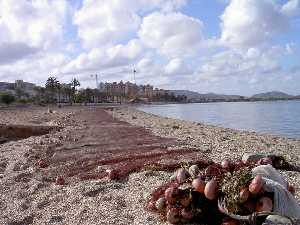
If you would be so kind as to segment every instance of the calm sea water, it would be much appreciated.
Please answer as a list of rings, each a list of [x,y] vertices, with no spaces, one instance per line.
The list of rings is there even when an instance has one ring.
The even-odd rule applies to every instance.
[[[164,105],[147,105],[139,107],[140,110],[162,116],[179,119],[197,122],[201,122],[214,125],[242,130],[255,131],[260,133],[264,133],[300,139],[300,101],[273,101],[271,102],[245,102],[223,103],[176,104]]]

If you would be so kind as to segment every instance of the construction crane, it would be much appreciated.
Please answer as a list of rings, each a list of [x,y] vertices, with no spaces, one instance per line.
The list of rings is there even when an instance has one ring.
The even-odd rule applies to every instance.
[[[134,68],[133,72],[134,80],[135,85],[136,83],[136,74],[137,72]]]
[[[91,77],[95,77],[96,87],[97,89],[98,87],[98,74],[92,74]]]

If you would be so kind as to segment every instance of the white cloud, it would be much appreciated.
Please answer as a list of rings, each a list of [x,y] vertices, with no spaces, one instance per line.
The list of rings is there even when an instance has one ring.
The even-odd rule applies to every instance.
[[[286,15],[290,17],[296,16],[300,16],[300,1],[298,0],[289,0],[284,6],[283,4],[282,11],[285,15]]]
[[[38,50],[37,48],[31,47],[23,43],[19,43],[15,42],[17,43],[4,43],[0,44],[0,65],[5,64],[12,63],[18,60],[22,59],[31,55],[35,54]]]
[[[261,52],[259,49],[251,48],[244,52],[240,51],[229,50],[215,54],[215,55],[205,60],[198,70],[199,79],[212,80],[216,78],[245,77],[248,79],[253,79],[253,76],[259,75],[260,76],[272,75],[272,73],[276,72],[281,70],[280,63],[281,58],[285,54],[286,50],[282,48],[275,46],[269,49],[264,49]]]
[[[138,29],[140,22],[140,17],[129,7],[125,7],[123,3],[117,1],[95,0],[85,0],[81,9],[75,13],[74,19],[74,23],[78,26],[78,35],[83,42],[83,44],[86,48],[90,48],[97,47],[109,44],[114,43],[118,41],[126,39],[128,34]]]
[[[236,48],[246,48],[258,46],[263,44],[271,39],[275,35],[280,33],[284,31],[288,28],[289,24],[289,20],[281,11],[281,6],[277,4],[272,0],[232,0],[221,17],[222,23],[221,25],[222,29],[222,33],[221,40],[225,45]]]
[[[18,0],[17,2],[13,0],[6,0],[4,1],[0,1],[0,42],[20,43],[21,42],[33,47],[38,48],[48,49],[55,46],[63,37],[63,28],[65,21],[65,17],[69,6],[65,0],[55,1],[36,1]]]
[[[180,55],[192,55],[196,53],[201,46],[203,39],[202,31],[203,27],[203,23],[199,20],[195,18],[189,17],[181,13],[167,13],[155,12],[145,17],[138,33],[140,38],[145,45],[150,48],[156,49],[160,53],[166,56],[171,57],[176,57]]]
[[[139,28],[141,21],[141,17],[139,16],[139,12],[146,12],[158,8],[168,12],[176,10],[186,4],[187,0],[111,0],[83,0],[83,6],[74,14],[74,22],[78,27],[78,35],[83,43],[84,47],[89,48],[97,47],[105,45],[118,43],[127,39],[130,35],[135,33]]]
[[[0,79],[12,81],[17,78],[42,84],[50,74],[57,76],[63,82],[67,82],[75,75],[86,85],[94,85],[90,73],[100,73],[104,81],[133,80],[132,72],[134,67],[138,72],[136,75],[138,83],[150,83],[161,88],[186,88],[204,92],[217,90],[218,92],[236,90],[244,91],[249,86],[261,85],[264,81],[274,85],[280,85],[279,79],[286,80],[286,84],[294,85],[296,76],[300,76],[295,58],[299,53],[296,39],[287,32],[299,30],[296,16],[300,13],[298,0],[281,1],[273,0],[217,0],[227,5],[221,17],[221,30],[215,30],[214,26],[208,28],[210,32],[220,31],[221,35],[210,38],[201,19],[201,10],[197,18],[183,13],[182,8],[188,4],[189,0],[78,0],[74,1],[62,0],[17,0],[0,0]],[[184,11],[191,12],[188,6]],[[295,66],[294,70],[286,68]],[[280,35],[280,43],[276,42]],[[197,6],[192,2],[191,7]]]
[[[64,40],[64,36],[66,21],[69,11],[69,6],[66,0],[55,1],[41,0],[34,0],[30,1],[24,0],[18,0],[17,2],[13,0],[0,0],[0,79],[6,81],[13,81],[16,79],[20,79],[41,84],[51,73],[57,73],[62,64],[67,63],[67,56],[59,52]]]
[[[165,73],[169,75],[183,75],[188,74],[193,72],[188,68],[187,67],[182,59],[178,58],[173,58],[175,59],[170,60],[168,64],[165,67]]]
[[[60,69],[67,63],[69,59],[65,55],[61,53],[47,53],[39,52],[37,54],[17,61],[12,64],[0,65],[0,80],[10,81],[12,82],[17,79],[21,79],[41,85],[43,85],[49,75],[57,76],[61,81],[60,73]]]
[[[247,50],[246,57],[246,58],[253,59],[258,58],[261,54],[260,50],[256,48],[250,48]]]
[[[141,53],[143,49],[142,45],[141,45],[139,40],[135,39],[130,41],[127,45],[123,45],[119,44],[120,45],[111,46],[107,48],[94,48],[87,53],[81,53],[78,57],[67,64],[62,71],[63,73],[82,72],[92,70],[101,70],[114,67],[125,66],[129,65],[137,59]]]

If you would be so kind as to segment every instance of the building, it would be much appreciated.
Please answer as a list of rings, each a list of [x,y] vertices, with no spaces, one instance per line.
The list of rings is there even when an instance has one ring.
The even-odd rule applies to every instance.
[[[135,84],[134,83],[126,82],[125,87],[125,92],[126,96],[132,97],[136,97],[137,96],[139,91],[139,87]]]
[[[153,96],[157,97],[159,96],[163,96],[168,92],[166,90],[162,89],[155,88],[155,90],[153,92]]]
[[[32,83],[26,82],[25,82],[22,80],[16,80],[14,86],[14,88],[16,92],[21,91],[25,96],[32,97],[36,95],[36,91],[35,89],[36,85]]]
[[[100,83],[98,87],[98,88],[101,93],[105,93],[108,96],[112,96],[132,98],[140,97],[141,98],[146,98],[150,100],[153,98],[153,86],[149,85],[139,85],[139,86],[133,83],[129,82],[124,83],[123,81],[118,82],[120,83],[115,82],[111,83]]]
[[[0,82],[0,92],[12,92],[14,89],[14,84],[12,83],[4,82]]]
[[[0,82],[0,92],[8,92],[19,97],[25,98],[30,97],[32,97],[36,95],[36,93],[35,89],[36,85],[32,83],[26,82],[25,82],[22,80],[16,80],[15,83],[4,82]]]
[[[153,86],[152,86],[148,84],[149,85],[140,85],[139,88],[139,92],[138,96],[141,97],[151,99],[153,98]]]

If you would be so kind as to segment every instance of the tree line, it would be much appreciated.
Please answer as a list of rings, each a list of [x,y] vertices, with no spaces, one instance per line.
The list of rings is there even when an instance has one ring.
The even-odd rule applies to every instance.
[[[99,89],[86,88],[78,90],[76,89],[80,86],[80,82],[75,78],[72,79],[70,83],[61,83],[55,76],[50,76],[46,82],[45,87],[36,87],[36,91],[37,93],[35,99],[37,102],[49,104],[50,103],[92,103],[105,102],[105,97],[104,93],[101,93]]]
[[[16,101],[20,103],[52,104],[56,104],[65,103],[69,104],[78,103],[96,103],[125,102],[129,99],[139,98],[137,97],[139,96],[131,97],[121,93],[102,92],[98,89],[87,88],[78,90],[78,87],[80,87],[80,83],[75,77],[68,83],[62,83],[54,76],[50,76],[46,81],[44,88],[39,86],[34,87],[34,94],[30,96],[26,91],[19,87],[12,87],[15,94],[12,94],[12,92],[0,93],[0,102],[8,105]],[[166,92],[162,94],[153,95],[150,100],[152,101],[171,102],[186,102],[186,96],[176,96],[171,92]]]

